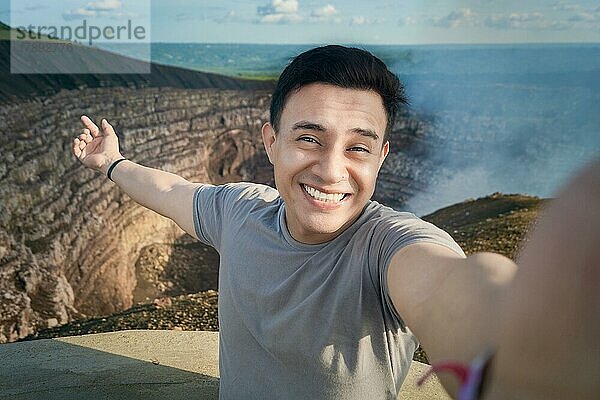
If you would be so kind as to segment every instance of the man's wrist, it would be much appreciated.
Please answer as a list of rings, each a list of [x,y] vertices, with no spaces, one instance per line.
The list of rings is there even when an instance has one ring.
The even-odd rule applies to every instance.
[[[108,170],[115,161],[125,158],[122,154],[119,153],[111,156],[106,156],[105,160],[101,167],[99,168],[99,172],[101,172],[104,176],[108,176],[107,175]]]
[[[124,161],[126,161],[126,158],[122,157],[112,162],[109,166],[107,170],[106,175],[108,179],[114,182],[112,175],[117,165]]]
[[[476,357],[470,365],[466,365],[459,362],[448,361],[432,364],[431,368],[417,381],[417,386],[420,386],[434,373],[447,371],[455,373],[459,380],[460,384],[457,396],[457,400],[477,400],[482,398],[482,394],[489,384],[490,367],[494,353],[491,349],[487,349]]]

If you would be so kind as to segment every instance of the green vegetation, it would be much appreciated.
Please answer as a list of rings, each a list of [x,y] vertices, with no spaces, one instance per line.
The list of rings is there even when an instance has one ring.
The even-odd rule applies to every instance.
[[[238,78],[251,80],[268,81],[272,81],[276,82],[278,80],[279,76],[279,75],[274,73],[270,74],[264,74],[249,72],[241,72],[236,75],[231,75]]]
[[[246,80],[271,81],[276,82],[279,77],[280,71],[268,70],[259,71],[245,70],[234,70],[227,68],[207,68],[199,69],[193,65],[189,65],[184,68],[209,73],[217,74]]]
[[[10,38],[10,32],[11,30],[9,26],[5,24],[0,21],[0,40],[9,40]]]
[[[13,35],[17,35],[17,30],[7,25],[0,21],[0,40],[11,40],[11,32]],[[35,39],[31,39],[27,38],[22,40],[42,42],[65,43],[75,43],[68,41],[64,40],[50,37],[46,35],[40,35],[40,37]],[[34,32],[30,32],[33,36],[37,34]]]

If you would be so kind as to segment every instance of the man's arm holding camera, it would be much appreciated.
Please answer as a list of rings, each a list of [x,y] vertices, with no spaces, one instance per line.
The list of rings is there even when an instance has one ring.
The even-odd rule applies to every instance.
[[[485,349],[497,343],[498,322],[497,320],[503,298],[517,270],[516,264],[506,257],[493,253],[477,253],[464,258],[445,247],[437,244],[424,243],[410,245],[402,249],[392,258],[388,273],[388,284],[391,297],[395,307],[426,350],[429,360],[432,364],[442,361],[454,361],[467,365]],[[438,377],[448,393],[455,397],[458,389],[458,383],[455,377],[449,374],[440,374]]]
[[[522,251],[517,265],[504,256],[492,253],[475,253],[464,259],[443,246],[432,244],[414,244],[400,250],[392,259],[388,273],[388,285],[393,304],[423,345],[432,363],[452,360],[467,366],[487,348],[495,352],[489,378],[490,398],[556,399],[563,398],[584,399],[600,386],[591,389],[592,376],[600,367],[597,339],[600,327],[597,311],[600,256],[598,238],[600,234],[600,163],[596,161],[573,179],[545,211]],[[458,386],[456,378],[448,374],[440,374],[439,379],[450,394],[456,397]]]

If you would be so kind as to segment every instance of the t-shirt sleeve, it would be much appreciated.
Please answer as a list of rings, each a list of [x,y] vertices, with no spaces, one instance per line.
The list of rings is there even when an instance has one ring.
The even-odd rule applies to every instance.
[[[207,184],[199,187],[194,194],[193,203],[193,221],[196,234],[200,241],[218,249],[222,230],[223,216],[228,213],[230,201],[233,194],[232,190],[226,185],[218,186]]]
[[[267,186],[242,182],[219,185],[208,184],[200,186],[195,192],[193,200],[193,221],[196,234],[200,241],[211,246],[220,251],[223,235],[232,234],[241,221],[258,203],[262,203],[275,197],[277,193],[274,189]]]
[[[388,288],[387,273],[391,259],[402,248],[415,243],[435,243],[446,247],[452,250],[462,257],[466,257],[463,251],[460,247],[448,233],[434,225],[417,217],[413,214],[409,213],[397,213],[392,217],[383,219],[378,229],[378,240],[376,240],[378,248],[378,257],[377,267],[382,299],[386,307],[398,320],[402,326],[406,325],[392,303]]]

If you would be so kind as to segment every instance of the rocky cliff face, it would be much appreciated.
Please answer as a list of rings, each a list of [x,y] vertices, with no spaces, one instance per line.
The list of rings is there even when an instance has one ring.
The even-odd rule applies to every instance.
[[[162,168],[194,181],[217,181],[264,178],[269,176],[267,163],[261,156],[260,144],[253,138],[266,118],[268,95],[264,93],[205,90],[117,89],[88,89],[74,92],[64,92],[41,101],[18,103],[3,107],[0,113],[0,125],[2,129],[0,171],[0,341],[11,341],[27,334],[38,327],[63,323],[80,314],[100,314],[131,307],[136,282],[135,263],[141,249],[153,243],[172,243],[183,232],[170,221],[135,204],[114,185],[103,177],[81,167],[69,151],[70,142],[79,131],[78,116],[83,113],[109,118],[116,123],[121,138],[123,155],[145,165]]]

